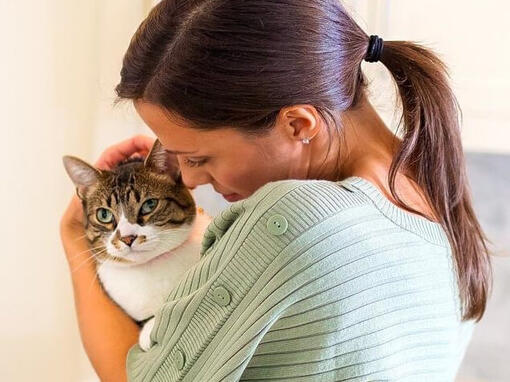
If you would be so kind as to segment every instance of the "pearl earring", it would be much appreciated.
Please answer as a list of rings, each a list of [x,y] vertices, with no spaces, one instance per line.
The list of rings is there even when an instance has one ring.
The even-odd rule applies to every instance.
[[[309,138],[305,138],[302,140],[303,144],[309,144],[310,142]]]

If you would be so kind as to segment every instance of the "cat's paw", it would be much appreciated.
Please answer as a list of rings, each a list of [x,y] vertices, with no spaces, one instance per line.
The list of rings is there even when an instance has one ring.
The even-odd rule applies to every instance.
[[[146,351],[151,347],[152,343],[151,339],[150,338],[150,334],[154,326],[155,318],[156,317],[153,317],[145,323],[140,332],[139,337],[139,346],[145,351]]]

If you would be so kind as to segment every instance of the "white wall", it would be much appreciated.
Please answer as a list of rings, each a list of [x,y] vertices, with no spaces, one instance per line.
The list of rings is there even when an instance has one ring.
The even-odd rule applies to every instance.
[[[4,0],[0,2],[0,45],[3,49],[0,64],[0,126],[3,146],[0,152],[0,162],[4,166],[0,175],[2,265],[0,269],[0,335],[2,346],[0,353],[0,381],[77,381],[94,380],[94,374],[82,347],[75,315],[70,277],[58,233],[59,220],[74,190],[62,166],[61,155],[72,154],[93,162],[102,150],[111,144],[139,132],[151,134],[140,122],[129,106],[111,107],[123,53],[133,32],[145,15],[150,1],[94,0],[81,1],[45,0],[12,1]],[[509,7],[505,1],[445,1],[412,2],[406,1],[350,0],[364,20],[364,25],[370,33],[376,33],[386,39],[427,39],[442,50],[453,71],[458,95],[465,107],[464,142],[468,149],[510,152],[509,109],[505,103],[510,77],[506,72],[509,67],[509,37],[505,29]],[[221,203],[208,189],[197,196],[217,206]],[[392,108],[381,103],[379,107],[389,113]],[[369,66],[367,70],[377,70],[378,65]]]

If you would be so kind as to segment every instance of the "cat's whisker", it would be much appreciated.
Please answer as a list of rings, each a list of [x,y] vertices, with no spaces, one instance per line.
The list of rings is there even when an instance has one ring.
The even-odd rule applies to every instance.
[[[161,236],[166,236],[168,235],[163,235],[161,234],[165,232],[166,231],[162,231],[155,235],[153,235],[148,238],[147,237],[147,241],[151,241],[155,239],[156,238],[161,239]]]
[[[90,263],[91,262],[90,260],[94,261],[94,255],[93,255],[91,256],[90,256],[83,261],[77,266],[76,265],[75,269],[72,269],[71,273],[72,273],[76,272],[79,268],[86,264]]]
[[[187,225],[186,226],[182,226],[176,227],[165,228],[164,230],[173,230],[177,231],[182,230],[189,230],[191,227]]]
[[[171,240],[173,239],[168,237],[154,236],[149,239],[146,241],[151,241],[151,242],[155,240]]]
[[[107,252],[107,249],[105,248],[106,249],[96,252],[96,255],[99,255],[105,253],[103,252]]]
[[[73,273],[79,269],[82,266],[88,263],[90,263],[90,259],[95,260],[95,256],[102,253],[107,251],[107,248],[102,249],[104,250],[99,251],[94,254],[94,253],[79,264],[76,268],[72,270],[72,274]]]
[[[82,255],[82,254],[90,251],[91,252],[93,252],[93,250],[99,249],[101,248],[106,249],[106,246],[102,245],[101,246],[95,247],[89,247],[88,249],[75,254],[69,258],[75,259],[74,258],[79,256]]]
[[[96,270],[95,275],[91,282],[87,291],[88,294],[90,291],[90,289],[96,279],[99,280],[98,277],[98,273],[96,268]],[[107,258],[104,262],[105,263],[109,261]],[[101,288],[101,285],[100,286]]]
[[[100,245],[96,247],[90,247],[86,250],[79,253],[83,253],[87,251],[99,249],[103,248],[103,249],[107,247],[104,245]]]
[[[184,227],[186,228],[170,228],[158,231],[158,235],[159,234],[167,232],[187,232],[191,230],[193,228],[189,227]]]
[[[87,233],[86,233],[83,235],[78,236],[72,241],[76,241],[83,238],[87,236]]]
[[[156,239],[163,240],[170,242],[182,242],[183,238],[181,237],[183,236],[175,237],[172,235],[159,235]],[[150,239],[153,240],[155,239]]]

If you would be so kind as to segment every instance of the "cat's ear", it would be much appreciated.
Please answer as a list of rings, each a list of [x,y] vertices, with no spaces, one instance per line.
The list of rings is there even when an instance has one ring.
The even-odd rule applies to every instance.
[[[78,193],[79,195],[84,188],[92,186],[98,182],[100,177],[102,174],[101,170],[98,169],[84,161],[76,157],[65,155],[63,159],[64,166],[69,176],[75,185],[78,189]]]
[[[168,153],[163,147],[159,139],[156,139],[149,153],[144,162],[144,166],[152,171],[168,174],[170,176],[178,183],[181,179],[181,174],[180,169],[177,158],[175,154]]]

